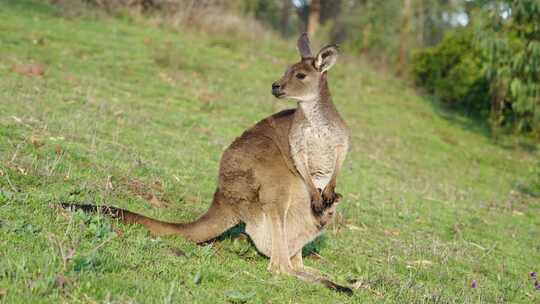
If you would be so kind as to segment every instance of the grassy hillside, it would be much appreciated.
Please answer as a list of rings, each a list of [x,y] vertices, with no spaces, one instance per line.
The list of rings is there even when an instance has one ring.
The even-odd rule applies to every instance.
[[[24,1],[0,1],[0,302],[12,303],[47,302],[93,303],[110,301],[116,303],[374,303],[379,302],[402,303],[424,302],[441,303],[540,303],[540,296],[529,273],[540,270],[540,201],[524,193],[534,172],[535,156],[519,139],[509,138],[495,144],[482,126],[450,113],[412,91],[399,80],[379,74],[364,63],[343,57],[329,75],[335,102],[353,131],[353,146],[338,182],[338,191],[345,195],[336,222],[307,251],[306,264],[330,274],[342,283],[353,280],[358,288],[352,298],[291,278],[266,273],[267,259],[259,255],[245,237],[229,237],[200,247],[176,237],[153,238],[140,226],[127,226],[102,217],[67,212],[57,208],[60,201],[116,205],[164,219],[190,221],[207,208],[214,190],[221,151],[243,130],[269,114],[295,104],[275,101],[270,94],[270,85],[297,56],[294,45],[281,41],[246,41],[229,35],[171,31],[124,18],[64,18],[50,6]]]

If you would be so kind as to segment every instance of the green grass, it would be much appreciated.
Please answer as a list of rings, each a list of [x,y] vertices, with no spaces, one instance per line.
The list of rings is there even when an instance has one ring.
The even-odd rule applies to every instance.
[[[342,283],[352,280],[363,282],[352,298],[289,277],[267,274],[267,259],[259,255],[249,241],[241,237],[228,237],[200,247],[176,237],[153,238],[140,226],[127,226],[97,215],[65,212],[57,207],[61,201],[116,205],[166,220],[188,221],[207,209],[214,190],[221,151],[242,131],[272,113],[295,104],[275,101],[269,93],[270,85],[297,56],[293,44],[280,41],[248,41],[232,36],[166,29],[121,17],[66,18],[49,5],[13,0],[0,3],[0,302],[13,303],[65,302],[76,303],[114,302],[119,303],[244,303],[540,303],[540,297],[528,273],[540,270],[540,202],[522,191],[531,183],[537,156],[518,138],[490,139],[484,127],[448,111],[416,93],[401,81],[377,72],[361,61],[343,57],[329,75],[335,102],[353,131],[353,146],[337,184],[344,197],[336,222],[311,247],[305,263],[330,274]],[[44,66],[44,76],[30,76],[15,72],[14,67],[32,63]],[[148,198],[154,196],[168,207],[152,208]],[[478,288],[469,287],[474,280]]]

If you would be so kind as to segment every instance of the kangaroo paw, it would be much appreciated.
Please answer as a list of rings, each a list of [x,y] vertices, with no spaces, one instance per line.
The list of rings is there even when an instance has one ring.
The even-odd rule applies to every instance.
[[[321,189],[317,189],[317,191],[311,194],[311,208],[315,215],[320,215],[326,208],[322,194]]]
[[[333,192],[323,192],[322,195],[323,204],[326,206],[330,206],[334,204],[339,203],[342,197],[342,195],[336,192],[332,191]]]

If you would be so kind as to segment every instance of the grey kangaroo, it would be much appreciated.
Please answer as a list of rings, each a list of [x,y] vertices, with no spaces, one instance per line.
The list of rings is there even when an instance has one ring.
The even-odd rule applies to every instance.
[[[241,222],[245,223],[245,230],[261,254],[270,257],[268,271],[292,275],[306,281],[319,283],[329,288],[350,294],[352,289],[334,283],[327,279],[316,270],[303,266],[302,248],[320,234],[325,226],[334,218],[336,205],[342,197],[335,192],[336,179],[349,148],[349,130],[333,104],[327,82],[327,72],[336,62],[339,53],[335,45],[325,46],[313,57],[306,33],[299,37],[297,46],[302,59],[289,67],[281,78],[272,84],[272,94],[278,98],[289,98],[298,102],[296,109],[285,110],[266,118],[247,130],[226,149],[220,163],[218,185],[208,211],[192,223],[168,223],[114,207],[99,207],[103,211],[128,223],[142,224],[155,235],[179,235],[198,244],[217,237],[225,231]],[[96,206],[72,206],[78,208],[96,211]]]

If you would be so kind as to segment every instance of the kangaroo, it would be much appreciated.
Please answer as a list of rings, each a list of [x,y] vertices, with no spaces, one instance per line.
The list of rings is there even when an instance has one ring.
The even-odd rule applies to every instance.
[[[99,209],[128,223],[143,224],[153,235],[179,235],[198,244],[216,238],[228,229],[241,222],[245,223],[245,230],[260,253],[270,258],[268,271],[293,275],[306,281],[320,283],[332,289],[350,294],[352,289],[331,282],[316,271],[304,266],[302,258],[302,248],[320,234],[324,228],[333,218],[341,196],[335,192],[336,179],[347,153],[349,142],[349,131],[332,102],[327,82],[327,72],[336,62],[338,51],[336,45],[329,45],[322,48],[316,56],[312,55],[307,34],[303,33],[299,38],[297,46],[301,56],[300,62],[291,65],[280,79],[272,84],[272,94],[278,98],[288,98],[298,101],[298,108],[281,111],[261,121],[247,130],[225,150],[220,163],[218,185],[208,211],[192,223],[168,223],[114,207],[76,206],[71,207],[95,211]]]

